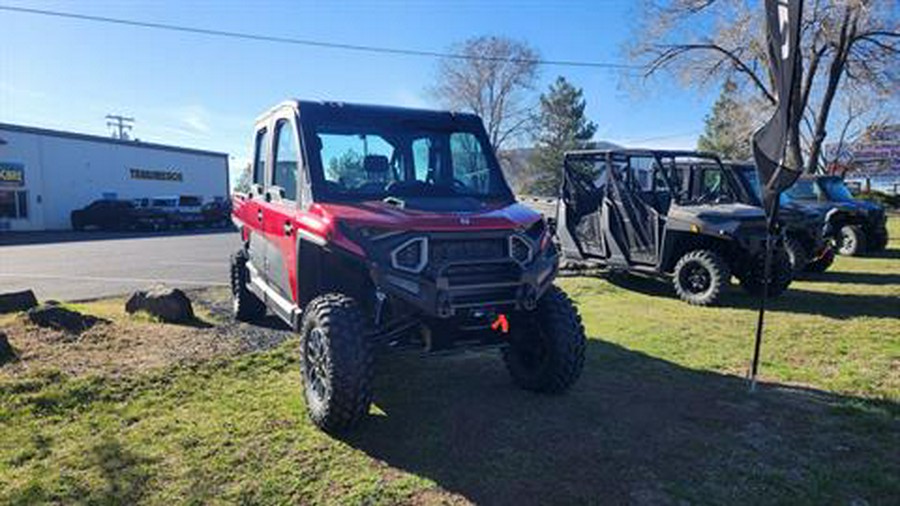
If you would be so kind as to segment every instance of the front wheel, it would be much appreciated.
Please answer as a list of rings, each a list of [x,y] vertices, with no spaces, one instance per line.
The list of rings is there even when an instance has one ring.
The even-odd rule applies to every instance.
[[[586,338],[581,319],[573,303],[561,289],[552,285],[539,301],[534,311],[520,314],[512,322],[510,345],[502,350],[503,359],[514,382],[523,389],[544,393],[562,393],[572,386],[581,374],[585,358]]]
[[[793,271],[788,254],[783,248],[778,248],[772,251],[771,266],[767,297],[778,297],[787,289],[793,279],[792,273]],[[741,286],[749,293],[755,296],[759,296],[763,293],[765,278],[765,253],[757,256],[753,261],[752,267],[740,280]]]
[[[681,300],[693,305],[706,306],[715,304],[728,285],[731,275],[727,262],[717,253],[711,250],[695,250],[687,253],[678,260],[674,270],[673,281],[674,289]]]
[[[845,225],[840,229],[839,238],[839,249],[838,251],[841,255],[854,256],[862,255],[866,250],[866,238],[864,230],[860,226],[854,225]]]
[[[347,429],[357,424],[367,415],[372,400],[373,356],[366,337],[366,322],[363,312],[352,298],[338,293],[329,293],[316,298],[309,303],[303,317],[300,329],[301,349],[301,375],[308,414],[315,425],[329,433]]]
[[[818,273],[825,272],[834,262],[836,255],[834,250],[830,245],[820,257],[807,264],[806,268],[807,272]]]
[[[784,241],[784,247],[791,265],[793,274],[796,275],[804,271],[809,261],[809,254],[806,248],[801,241],[794,237],[787,236]]]

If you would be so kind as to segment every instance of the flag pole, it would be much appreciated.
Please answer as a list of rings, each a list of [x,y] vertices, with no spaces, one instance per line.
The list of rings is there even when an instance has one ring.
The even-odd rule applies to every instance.
[[[756,391],[758,367],[764,326],[764,321],[768,295],[771,272],[772,248],[772,240],[774,220],[774,216],[767,218],[767,228],[764,258],[763,281],[763,288],[760,300],[756,329],[754,349],[749,378],[750,381],[749,390],[752,393]]]

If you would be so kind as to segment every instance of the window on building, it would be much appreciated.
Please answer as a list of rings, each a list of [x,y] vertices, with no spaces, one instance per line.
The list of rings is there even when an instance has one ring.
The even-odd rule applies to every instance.
[[[276,144],[272,180],[273,185],[281,187],[284,191],[284,198],[296,202],[297,184],[297,173],[299,165],[299,159],[296,138],[290,121],[280,119],[275,129]]]
[[[0,218],[13,219],[28,219],[28,214],[27,191],[5,190],[0,190]]]

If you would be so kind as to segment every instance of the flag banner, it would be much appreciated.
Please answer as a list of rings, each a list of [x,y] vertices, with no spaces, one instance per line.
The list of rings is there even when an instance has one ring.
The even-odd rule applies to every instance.
[[[777,211],[778,195],[793,184],[802,172],[802,161],[797,157],[785,156],[790,153],[789,144],[798,142],[799,134],[797,130],[802,112],[799,85],[802,75],[802,60],[799,46],[803,0],[765,0],[767,27],[767,40],[770,68],[774,81],[777,104],[772,117],[768,122],[753,134],[752,141],[753,154],[761,186],[764,206],[767,216],[771,219]]]

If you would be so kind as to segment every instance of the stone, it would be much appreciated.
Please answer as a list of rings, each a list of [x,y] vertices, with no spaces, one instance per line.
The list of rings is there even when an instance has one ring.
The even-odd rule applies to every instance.
[[[73,334],[79,334],[89,329],[103,320],[91,315],[86,315],[59,305],[42,305],[31,309],[27,311],[27,317],[30,322],[38,326],[62,331]]]
[[[135,292],[128,300],[125,307],[127,313],[131,314],[142,311],[167,323],[192,323],[195,319],[191,301],[187,295],[180,289],[161,286],[157,286],[149,289]]]
[[[23,291],[0,294],[0,314],[7,313],[26,311],[38,305],[37,300],[32,290],[27,290]]]

